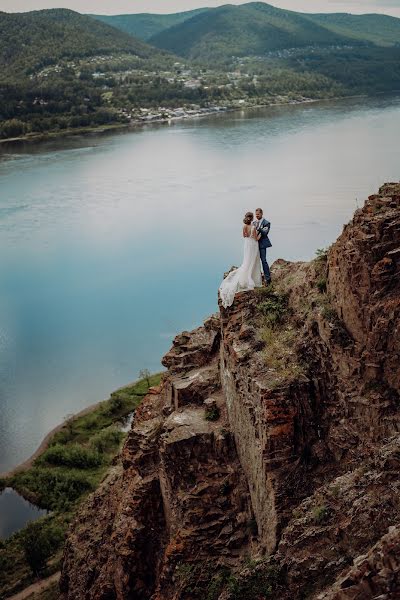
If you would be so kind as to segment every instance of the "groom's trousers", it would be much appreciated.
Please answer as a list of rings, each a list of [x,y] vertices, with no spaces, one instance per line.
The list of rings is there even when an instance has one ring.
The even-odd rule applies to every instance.
[[[265,248],[261,247],[260,249],[259,247],[260,256],[266,282],[270,281],[271,280],[271,276],[269,266],[266,258],[266,254],[267,248]]]

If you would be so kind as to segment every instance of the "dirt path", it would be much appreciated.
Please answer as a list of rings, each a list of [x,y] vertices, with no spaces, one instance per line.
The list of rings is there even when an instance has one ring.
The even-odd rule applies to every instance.
[[[42,592],[46,589],[52,584],[58,581],[62,572],[58,571],[46,579],[41,580],[32,584],[20,592],[13,596],[8,598],[8,600],[26,600],[32,596],[32,594],[35,594],[39,592]]]

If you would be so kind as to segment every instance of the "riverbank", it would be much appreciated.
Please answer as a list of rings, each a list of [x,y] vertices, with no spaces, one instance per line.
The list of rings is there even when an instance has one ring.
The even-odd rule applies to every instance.
[[[59,569],[62,557],[65,534],[81,502],[96,488],[115,465],[115,461],[127,434],[121,427],[151,388],[158,385],[161,379],[160,373],[122,387],[112,392],[109,399],[92,404],[51,430],[45,437],[31,457],[8,472],[0,481],[0,488],[11,487],[27,500],[50,511],[48,515],[39,518],[0,542],[0,598],[10,598],[38,580],[37,571],[41,579],[49,577]],[[36,544],[42,561],[37,565]],[[13,515],[1,514],[1,518],[6,520]],[[43,548],[48,549],[48,553],[43,554]]]
[[[53,437],[56,433],[69,426],[73,421],[94,411],[109,401],[108,399],[105,399],[92,404],[78,412],[73,414],[48,432],[33,454],[28,458],[8,471],[0,473],[0,479],[10,478],[17,473],[28,469],[33,463],[48,447]],[[138,380],[117,389],[111,394],[117,394],[131,388],[141,382]]]
[[[158,124],[171,124],[185,120],[195,119],[242,111],[248,111],[260,108],[306,104],[365,96],[366,95],[356,95],[327,98],[306,98],[266,103],[250,104],[245,103],[232,106],[213,107],[209,109],[190,110],[180,116],[153,116],[149,115],[141,119],[132,119],[126,123],[117,123],[108,125],[84,127],[54,131],[50,131],[45,133],[31,133],[21,136],[10,138],[0,139],[0,147],[15,146],[27,144],[34,144],[58,139],[68,137],[98,135],[115,132],[139,129],[149,125]]]

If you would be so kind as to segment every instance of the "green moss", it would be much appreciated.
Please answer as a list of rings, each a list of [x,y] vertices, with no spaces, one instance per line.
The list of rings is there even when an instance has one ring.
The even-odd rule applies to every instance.
[[[220,410],[217,406],[213,406],[211,407],[207,407],[205,411],[205,419],[209,421],[215,421],[219,419],[220,417]]]
[[[279,575],[278,569],[273,565],[261,565],[254,568],[251,573],[242,578],[233,578],[229,584],[229,588],[232,600],[253,600],[257,598],[261,598],[265,600],[273,599]]]
[[[265,325],[271,326],[275,326],[283,323],[288,316],[288,296],[277,292],[273,286],[269,288],[260,288],[265,290],[261,296],[262,300],[257,307],[259,311],[264,318]]]
[[[201,561],[196,563],[188,563],[182,562],[177,565],[175,572],[179,588],[183,598],[183,594],[192,600],[218,600],[221,593],[233,580],[230,570],[225,567],[216,567],[214,564],[207,561]]]
[[[325,293],[327,289],[327,281],[326,277],[320,277],[316,282],[316,286],[320,293]]]
[[[329,518],[330,516],[330,511],[328,507],[324,505],[320,505],[315,507],[312,512],[313,519],[316,524],[322,524],[326,522]]]

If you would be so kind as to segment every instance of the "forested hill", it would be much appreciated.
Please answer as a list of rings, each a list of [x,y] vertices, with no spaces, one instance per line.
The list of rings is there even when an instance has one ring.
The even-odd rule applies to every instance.
[[[72,59],[104,54],[109,55],[122,52],[145,58],[157,57],[161,52],[149,46],[142,41],[135,38],[95,19],[67,9],[51,9],[21,13],[8,13],[0,12],[0,77],[4,78],[26,74],[64,58]]]
[[[229,59],[233,56],[263,55],[269,52],[290,48],[303,48],[309,46],[323,47],[348,45],[353,46],[373,45],[384,46],[394,46],[400,44],[400,19],[380,14],[354,15],[345,13],[317,14],[309,14],[280,9],[262,2],[254,2],[241,5],[230,5],[166,15],[143,14],[97,17],[124,31],[128,31],[156,46],[184,57],[208,61]]]
[[[400,46],[400,19],[392,16],[381,14],[373,14],[355,15],[347,13],[327,13],[321,14],[306,15],[309,19],[329,29],[334,32],[339,33],[355,40],[367,41],[380,46]]]
[[[333,31],[299,13],[279,9],[264,3],[251,3],[238,6],[226,5],[203,12],[150,38],[149,43],[189,58],[209,60],[213,57],[227,58],[232,56],[261,55],[271,51],[289,48],[311,46],[309,45],[324,46],[354,44],[355,40],[339,32]]]
[[[208,10],[206,7],[194,10],[170,14],[152,14],[148,13],[134,14],[110,15],[90,15],[97,19],[145,41],[164,30],[181,23],[191,18],[200,13]]]

